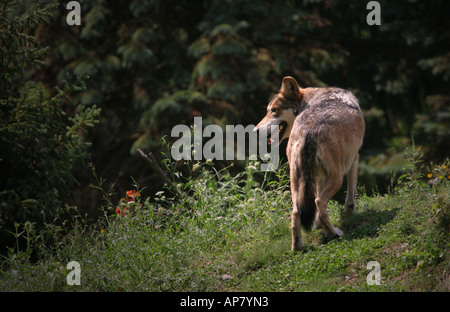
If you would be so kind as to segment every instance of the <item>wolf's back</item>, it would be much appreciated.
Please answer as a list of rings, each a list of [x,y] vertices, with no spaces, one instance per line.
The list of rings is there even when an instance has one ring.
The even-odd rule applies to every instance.
[[[305,106],[310,106],[320,110],[323,109],[352,109],[361,110],[357,99],[351,91],[339,88],[333,87],[329,87],[325,88],[307,88],[305,94],[304,101],[302,104],[304,110]]]

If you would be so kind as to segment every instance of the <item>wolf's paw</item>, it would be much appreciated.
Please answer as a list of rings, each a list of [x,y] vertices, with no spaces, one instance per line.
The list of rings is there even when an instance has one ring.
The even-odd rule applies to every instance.
[[[332,240],[342,237],[344,233],[339,228],[335,227],[333,227],[333,231],[327,231],[329,232],[324,231],[322,232],[322,236],[321,243],[327,243]]]
[[[354,211],[356,207],[356,204],[353,202],[349,203],[345,203],[345,213],[348,214],[352,214]]]
[[[343,234],[343,231],[336,227],[334,227],[334,236],[340,237],[343,236],[344,232]]]

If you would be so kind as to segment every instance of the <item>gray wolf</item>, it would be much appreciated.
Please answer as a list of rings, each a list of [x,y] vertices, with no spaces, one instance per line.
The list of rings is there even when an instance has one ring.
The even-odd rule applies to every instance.
[[[358,172],[359,150],[362,144],[365,128],[364,120],[357,99],[350,91],[334,87],[316,88],[300,88],[296,80],[291,77],[285,77],[279,92],[274,97],[267,106],[267,114],[254,129],[255,131],[278,124],[278,131],[272,132],[270,142],[277,136],[278,142],[288,138],[287,153],[290,171],[290,183],[293,208],[291,216],[292,242],[291,250],[299,250],[304,247],[301,236],[301,226],[308,232],[314,223],[316,228],[321,228],[327,237],[342,236],[343,232],[331,224],[327,212],[328,201],[335,195],[342,185],[344,175],[347,174],[347,192],[345,202],[345,212],[350,213],[356,208],[356,189]]]

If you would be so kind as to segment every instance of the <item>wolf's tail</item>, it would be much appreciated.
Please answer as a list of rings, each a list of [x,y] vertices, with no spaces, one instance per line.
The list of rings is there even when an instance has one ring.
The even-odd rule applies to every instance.
[[[305,137],[305,140],[303,148],[301,152],[301,170],[300,179],[304,188],[301,192],[303,193],[299,204],[300,208],[300,218],[301,224],[306,231],[310,231],[314,221],[316,212],[315,196],[316,192],[315,171],[316,166],[315,162],[317,150],[317,144],[316,139],[312,133],[308,132]]]

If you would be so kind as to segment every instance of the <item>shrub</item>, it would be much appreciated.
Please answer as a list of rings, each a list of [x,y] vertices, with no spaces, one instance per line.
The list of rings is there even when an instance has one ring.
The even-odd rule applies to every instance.
[[[85,159],[88,155],[85,150],[88,143],[83,141],[83,133],[87,127],[93,126],[100,111],[95,105],[91,107],[79,106],[74,109],[70,99],[70,94],[83,89],[84,85],[82,78],[65,79],[63,88],[49,89],[39,82],[26,81],[26,76],[34,70],[38,69],[46,49],[41,47],[33,35],[28,34],[38,23],[48,21],[53,5],[48,5],[44,8],[29,7],[27,12],[21,15],[16,2],[1,2],[0,7],[0,37],[2,57],[0,59],[1,74],[0,84],[0,246],[7,246],[13,238],[9,233],[20,232],[18,225],[29,221],[38,225],[45,221],[52,221],[58,207],[64,207],[73,186],[76,182],[72,174],[72,169],[76,161]],[[19,2],[24,7],[23,1]]]

